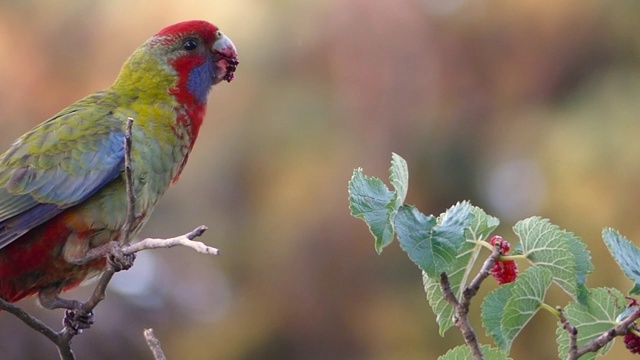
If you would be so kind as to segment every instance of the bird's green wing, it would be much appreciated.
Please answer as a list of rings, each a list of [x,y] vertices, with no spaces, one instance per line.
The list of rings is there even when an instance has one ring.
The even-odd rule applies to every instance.
[[[101,95],[97,94],[84,99],[43,123],[21,137],[0,157],[0,248],[4,247],[34,227],[50,219],[67,208],[83,201],[120,175],[124,166],[124,140],[123,121],[112,114],[113,107],[104,104],[98,105]]]

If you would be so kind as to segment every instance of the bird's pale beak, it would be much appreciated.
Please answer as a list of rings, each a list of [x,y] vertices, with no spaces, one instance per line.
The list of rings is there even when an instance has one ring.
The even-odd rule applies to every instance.
[[[226,36],[219,31],[217,38],[213,44],[212,51],[216,59],[216,63],[218,70],[216,73],[217,82],[224,80],[228,82],[232,82],[238,63],[239,65],[237,51],[232,41]]]

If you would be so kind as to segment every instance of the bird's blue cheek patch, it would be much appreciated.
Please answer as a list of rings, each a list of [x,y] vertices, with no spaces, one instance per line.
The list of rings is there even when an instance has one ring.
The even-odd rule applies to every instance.
[[[202,104],[206,103],[209,92],[213,84],[214,78],[214,64],[210,59],[203,64],[195,68],[189,73],[189,77],[187,87],[190,93]]]

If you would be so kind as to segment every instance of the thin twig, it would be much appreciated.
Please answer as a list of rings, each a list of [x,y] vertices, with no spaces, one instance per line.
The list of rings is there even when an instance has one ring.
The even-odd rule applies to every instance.
[[[27,312],[16,306],[1,299],[0,300],[0,309],[10,312],[32,328],[37,331],[41,333],[55,343],[57,341],[58,335],[57,333],[41,321],[27,313]]]
[[[54,343],[58,348],[59,355],[61,360],[76,360],[70,346],[71,341],[75,335],[73,330],[65,327],[59,332],[55,331],[41,321],[26,312],[20,308],[12,304],[0,299],[0,309],[5,310],[18,318],[31,328],[41,333]],[[150,249],[174,247],[179,245],[191,248],[201,253],[219,255],[219,250],[205,245],[196,241],[191,241],[195,238],[202,235],[207,228],[204,226],[200,226],[192,231],[183,235],[174,238],[166,239],[157,239],[149,238],[123,248],[122,251],[126,254],[137,252]],[[83,304],[82,309],[87,312],[91,312],[105,296],[106,287],[113,276],[115,272],[107,268],[100,278],[90,298]]]
[[[145,250],[160,248],[168,248],[178,246],[184,246],[192,249],[200,253],[214,255],[219,255],[221,250],[208,246],[201,242],[193,241],[193,239],[202,235],[207,229],[207,227],[202,225],[188,233],[177,237],[166,239],[162,239],[148,238],[134,244],[129,245],[122,248],[123,254],[130,254]]]
[[[71,341],[61,337],[57,343],[56,341],[56,347],[57,345],[59,355],[61,360],[76,360],[75,354],[73,352],[71,348]]]
[[[451,287],[448,275],[445,273],[441,274],[440,284],[441,290],[444,298],[456,311],[460,304],[458,300]]]
[[[131,161],[132,137],[132,126],[135,119],[128,117],[126,125],[124,148],[125,156],[125,180],[127,199],[127,215],[125,223],[123,227],[119,243],[122,245],[128,243],[135,221],[137,220],[135,206],[136,200],[133,182],[132,166]]]
[[[569,345],[568,360],[578,360],[578,348],[577,339],[578,331],[576,327],[572,325],[566,317],[562,308],[557,306],[556,310],[558,311],[559,315],[560,322],[562,323],[564,330],[568,331],[569,337],[569,341],[570,341]]]
[[[455,310],[454,321],[455,324],[461,332],[465,342],[470,349],[474,360],[483,360],[484,356],[477,340],[476,334],[468,319],[468,304],[466,307],[466,313],[463,309],[463,304],[459,302],[452,290],[447,273],[442,273],[440,283],[442,292],[444,297]]]
[[[587,353],[592,352],[596,352],[603,347],[616,338],[614,337],[625,335],[629,330],[630,326],[633,326],[633,324],[640,316],[640,308],[639,310],[634,311],[631,315],[603,334],[597,338],[591,341],[581,348],[578,349],[576,355],[576,359],[582,356]]]
[[[160,342],[155,336],[152,328],[144,329],[144,336],[146,340],[148,345],[152,352],[155,360],[167,360],[167,359],[161,347]]]
[[[491,255],[486,259],[483,265],[478,273],[470,283],[464,290],[462,296],[462,302],[466,308],[467,312],[471,300],[478,292],[483,281],[491,274],[491,270],[495,265],[496,261],[501,257],[500,250],[498,243],[493,248]]]
[[[477,293],[483,281],[490,275],[490,271],[494,266],[500,255],[500,250],[499,243],[493,246],[491,255],[487,259],[478,273],[466,288],[462,291],[462,298],[458,300],[451,287],[448,276],[444,273],[441,274],[440,285],[443,296],[455,311],[454,322],[462,334],[465,342],[471,351],[474,360],[480,360],[485,358],[478,342],[476,333],[469,321],[468,316],[471,300]]]

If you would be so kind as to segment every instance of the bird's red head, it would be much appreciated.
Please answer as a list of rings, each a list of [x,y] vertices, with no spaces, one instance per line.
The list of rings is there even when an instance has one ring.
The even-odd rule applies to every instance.
[[[220,82],[233,80],[238,61],[238,56],[234,44],[215,26],[205,21],[187,21],[166,27],[148,40],[133,53],[125,63],[115,83],[111,88],[122,98],[149,104],[171,104],[176,114],[175,123],[182,126],[187,130],[188,143],[193,147],[206,113],[208,95],[212,87]]]
[[[207,95],[212,86],[224,80],[229,82],[233,80],[235,71],[238,64],[238,56],[236,48],[229,38],[224,35],[216,26],[208,22],[199,20],[195,20],[178,23],[164,28],[153,37],[150,42],[150,48],[164,48],[170,64],[177,73],[180,79],[176,91],[179,102],[188,102],[194,99],[202,105],[206,104]],[[188,100],[185,91],[194,98]]]
[[[229,38],[224,35],[215,25],[201,20],[194,20],[175,24],[165,28],[155,35],[155,38],[162,39],[163,42],[178,42],[178,46],[182,46],[185,51],[184,57],[195,59],[211,58],[217,66],[215,74],[214,84],[224,80],[229,82],[233,79],[235,70],[238,63],[238,56],[236,48]]]

